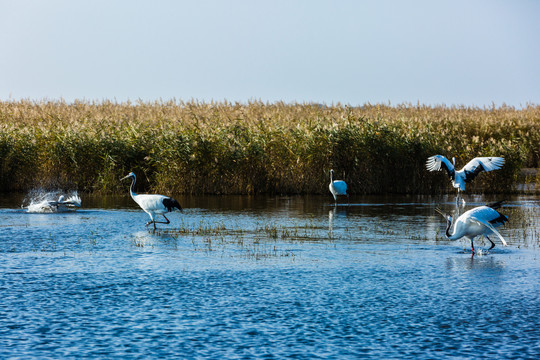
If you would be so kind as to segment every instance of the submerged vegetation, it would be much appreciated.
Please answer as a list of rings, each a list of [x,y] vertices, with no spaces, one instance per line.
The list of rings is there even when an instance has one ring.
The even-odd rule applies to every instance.
[[[354,107],[343,105],[294,104],[251,102],[247,104],[183,102],[178,101],[125,103],[110,102],[0,101],[0,190],[5,191],[25,191],[36,187],[74,189],[85,192],[106,193],[125,191],[125,186],[118,180],[132,170],[139,176],[138,190],[193,194],[326,193],[329,180],[328,170],[334,168],[338,176],[349,183],[349,193],[430,193],[453,192],[445,173],[428,173],[425,169],[426,158],[437,153],[456,158],[458,168],[476,156],[503,156],[507,161],[503,169],[482,175],[467,187],[469,192],[515,192],[519,183],[534,183],[537,192],[540,176],[535,172],[522,172],[522,168],[538,168],[540,156],[540,106],[531,105],[521,109],[509,107],[480,108],[410,105],[387,106],[369,105]]]

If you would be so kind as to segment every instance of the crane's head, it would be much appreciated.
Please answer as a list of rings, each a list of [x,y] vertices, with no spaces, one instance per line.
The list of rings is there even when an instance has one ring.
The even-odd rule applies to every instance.
[[[435,211],[443,216],[447,221],[451,223],[453,219],[452,216],[443,212],[438,208],[436,208]]]
[[[131,171],[128,175],[121,179],[119,180],[124,180],[129,178],[135,180],[136,178],[135,174],[132,172]]]

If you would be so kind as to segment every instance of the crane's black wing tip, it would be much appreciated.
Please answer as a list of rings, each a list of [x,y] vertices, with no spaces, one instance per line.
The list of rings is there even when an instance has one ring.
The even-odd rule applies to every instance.
[[[175,208],[182,212],[183,210],[181,206],[178,202],[178,201],[172,198],[164,198],[163,200],[163,204],[167,209],[170,212],[174,210]]]
[[[501,208],[505,200],[500,200],[500,201],[489,203],[485,205],[493,209],[497,209]]]

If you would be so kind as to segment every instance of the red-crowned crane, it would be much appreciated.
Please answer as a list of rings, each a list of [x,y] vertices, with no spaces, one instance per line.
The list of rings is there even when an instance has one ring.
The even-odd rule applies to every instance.
[[[446,170],[454,188],[457,188],[458,194],[457,202],[459,202],[460,192],[465,190],[465,184],[470,182],[483,171],[487,172],[495,170],[501,169],[505,161],[503,157],[476,157],[469,162],[460,170],[455,170],[455,159],[454,157],[452,163],[445,157],[441,155],[435,155],[428,158],[426,165],[427,170],[432,171],[440,171],[442,168]]]
[[[495,228],[504,224],[509,218],[496,210],[501,207],[502,201],[477,207],[467,211],[458,217],[454,222],[451,215],[445,214],[438,209],[435,210],[442,215],[447,221],[447,225],[445,233],[446,237],[450,240],[457,240],[464,237],[470,239],[473,255],[475,252],[473,240],[476,236],[483,235],[490,241],[491,246],[488,250],[492,249],[495,245],[488,235],[495,234],[501,241],[504,246],[508,246],[505,240],[502,236]]]
[[[54,207],[58,211],[65,211],[69,208],[68,207],[72,208],[77,207],[81,207],[81,201],[79,196],[75,194],[76,195],[72,196],[67,200],[66,201],[64,195],[60,195],[59,199],[56,201],[49,201],[48,204],[50,207]]]
[[[334,173],[334,169],[330,170],[330,180],[329,189],[333,196],[335,201],[336,206],[337,204],[337,196],[345,196],[350,197],[347,193],[347,185],[345,181],[341,180],[333,180]]]
[[[175,210],[175,208],[182,211],[180,204],[174,199],[163,195],[153,194],[137,194],[134,192],[134,188],[136,181],[136,176],[132,171],[126,176],[120,180],[131,178],[132,182],[130,188],[130,194],[134,201],[150,216],[151,220],[145,226],[152,224],[156,230],[156,223],[169,224],[169,220],[164,214]],[[161,215],[165,218],[166,222],[160,222],[155,220],[155,215]]]

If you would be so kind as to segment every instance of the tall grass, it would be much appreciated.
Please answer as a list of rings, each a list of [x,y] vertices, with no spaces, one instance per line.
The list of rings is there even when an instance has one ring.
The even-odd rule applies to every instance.
[[[502,170],[481,175],[467,189],[472,192],[513,192],[520,179],[520,170],[525,167],[537,169],[540,156],[540,106],[531,105],[522,109],[507,107],[480,108],[412,105],[406,104],[396,106],[368,105],[353,107],[342,105],[293,104],[252,102],[245,104],[223,102],[211,103],[172,101],[125,103],[106,101],[98,102],[28,101],[0,101],[0,190],[5,191],[24,191],[34,187],[75,189],[86,192],[107,193],[126,191],[126,185],[117,180],[132,170],[138,175],[137,190],[195,194],[326,193],[329,180],[328,170],[334,168],[339,176],[348,182],[351,194],[392,192],[399,193],[437,193],[454,191],[444,173],[428,173],[424,168],[427,157],[436,153],[455,158],[460,167],[475,156],[504,156],[507,162]],[[532,182],[540,183],[539,177]]]

